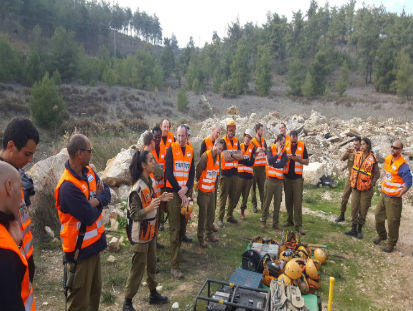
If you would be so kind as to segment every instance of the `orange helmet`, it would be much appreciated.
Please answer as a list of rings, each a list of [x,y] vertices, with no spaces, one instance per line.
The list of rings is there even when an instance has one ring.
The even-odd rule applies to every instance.
[[[325,251],[323,249],[319,248],[316,248],[314,252],[314,258],[320,262],[321,264],[325,264],[327,259],[327,255]]]
[[[305,271],[306,273],[309,277],[310,278],[314,280],[319,280],[320,278],[319,274],[318,273],[317,269],[312,259],[308,258],[306,262]]]
[[[292,260],[288,262],[285,267],[285,272],[284,272],[290,279],[295,280],[301,277],[302,274],[302,270],[300,265],[295,261],[292,261]]]
[[[277,278],[278,282],[280,285],[284,283],[285,287],[287,285],[293,285],[293,280],[290,279],[292,278],[289,278],[286,274],[282,274]]]

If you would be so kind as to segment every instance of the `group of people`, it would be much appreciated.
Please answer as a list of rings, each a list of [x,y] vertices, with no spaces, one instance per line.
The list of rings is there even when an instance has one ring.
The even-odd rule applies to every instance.
[[[347,149],[341,158],[342,162],[347,160],[347,167],[349,175],[346,182],[341,202],[340,215],[336,218],[335,222],[343,222],[345,219],[345,213],[348,200],[351,194],[351,220],[352,226],[350,230],[345,232],[346,235],[352,236],[362,239],[363,237],[362,228],[365,223],[368,210],[370,207],[376,183],[380,176],[380,172],[376,158],[372,150],[372,144],[370,139],[366,137],[362,138],[356,136],[353,141],[353,147]],[[398,239],[400,222],[402,210],[402,196],[408,191],[412,184],[412,177],[409,165],[402,155],[403,145],[400,140],[396,140],[390,145],[391,150],[390,154],[384,159],[384,168],[382,173],[381,196],[380,200],[375,212],[375,222],[376,230],[378,235],[372,242],[377,245],[386,240],[386,244],[382,247],[382,251],[389,253],[393,251]],[[388,225],[388,232],[386,231],[385,224],[386,218]]]
[[[280,133],[269,146],[263,137],[263,125],[259,123],[243,132],[243,142],[237,141],[235,120],[226,123],[226,135],[221,139],[221,127],[218,123],[201,144],[200,159],[196,166],[193,146],[189,140],[190,130],[187,124],[180,125],[174,136],[170,131],[170,121],[164,120],[144,136],[144,146],[134,154],[130,166],[131,188],[128,198],[127,233],[133,253],[130,272],[125,286],[123,310],[134,311],[132,300],[136,293],[146,270],[150,304],[167,304],[168,298],[157,293],[156,271],[158,230],[163,222],[163,210],[168,212],[171,261],[171,275],[182,280],[183,274],[180,268],[180,249],[182,242],[193,242],[186,234],[186,226],[193,203],[192,196],[196,189],[199,209],[197,236],[201,248],[219,241],[216,232],[224,226],[224,219],[231,224],[239,223],[233,213],[242,195],[240,218],[245,221],[248,195],[252,193],[252,212],[258,213],[258,194],[261,202],[261,229],[266,228],[271,201],[273,201],[272,227],[278,230],[280,204],[284,190],[287,215],[285,226],[293,226],[297,232],[304,235],[302,220],[303,166],[310,162],[305,143],[299,139],[296,131],[287,132],[285,124],[280,124]],[[93,150],[90,140],[84,135],[76,134],[71,137],[67,147],[69,157],[55,191],[55,205],[61,224],[60,233],[65,260],[65,286],[66,302],[69,310],[98,310],[102,286],[100,255],[107,245],[101,209],[111,202],[110,190],[89,165]],[[35,270],[30,219],[18,171],[33,159],[39,140],[38,132],[29,119],[16,118],[9,123],[4,133],[2,148],[0,152],[0,269],[0,310],[35,310],[33,287]],[[412,179],[408,163],[402,156],[403,144],[396,140],[391,146],[391,152],[385,159],[381,191],[381,200],[376,211],[376,227],[378,235],[373,242],[377,244],[387,241],[384,251],[391,252],[397,242],[402,206],[402,195],[411,187]],[[362,239],[362,229],[373,193],[373,187],[377,181],[380,173],[368,138],[355,138],[354,148],[348,149],[342,159],[349,162],[350,176],[345,188],[339,221],[343,221],[347,200],[351,191],[352,229],[345,233]],[[218,208],[217,227],[214,222],[217,204]],[[387,218],[388,232],[384,226]]]

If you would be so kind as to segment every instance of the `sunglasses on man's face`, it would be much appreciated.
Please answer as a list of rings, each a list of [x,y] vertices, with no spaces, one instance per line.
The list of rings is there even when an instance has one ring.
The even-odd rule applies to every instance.
[[[402,148],[395,146],[393,146],[392,144],[391,149],[399,150]]]

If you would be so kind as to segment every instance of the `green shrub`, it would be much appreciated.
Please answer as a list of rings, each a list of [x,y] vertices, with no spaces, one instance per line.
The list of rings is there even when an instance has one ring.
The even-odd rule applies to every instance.
[[[185,111],[187,109],[188,101],[187,95],[185,89],[183,88],[181,88],[178,93],[177,100],[177,109],[181,112]]]
[[[228,97],[232,98],[237,96],[237,90],[232,80],[226,80],[228,81],[224,81],[221,85],[221,89],[220,89],[222,97]]]
[[[59,124],[61,118],[61,114],[64,108],[64,103],[62,98],[59,94],[53,78],[49,78],[49,74],[47,72],[41,81],[34,84],[31,90],[31,96],[29,102],[29,107],[30,113],[36,123],[40,126],[46,128],[50,128]]]

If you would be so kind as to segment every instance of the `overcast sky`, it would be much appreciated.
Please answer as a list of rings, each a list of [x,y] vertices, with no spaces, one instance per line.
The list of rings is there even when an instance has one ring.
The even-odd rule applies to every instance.
[[[170,37],[173,33],[177,38],[180,47],[184,47],[188,43],[190,36],[192,36],[196,46],[203,46],[205,42],[211,42],[213,32],[216,31],[221,38],[226,36],[227,27],[229,23],[234,22],[238,18],[242,26],[249,21],[260,26],[266,22],[266,17],[268,12],[284,15],[290,20],[293,12],[300,10],[306,13],[311,0],[201,0],[116,0],[121,7],[130,7],[134,12],[138,6],[140,10],[146,12],[151,15],[156,14],[160,21],[163,33],[163,37]],[[361,7],[363,2],[369,5],[379,6],[383,4],[387,11],[400,13],[404,8],[407,14],[412,14],[413,10],[413,0],[365,0],[357,2],[356,8]],[[349,1],[329,0],[330,7],[335,6],[339,7]],[[326,2],[325,0],[318,0],[319,6],[324,6]]]

